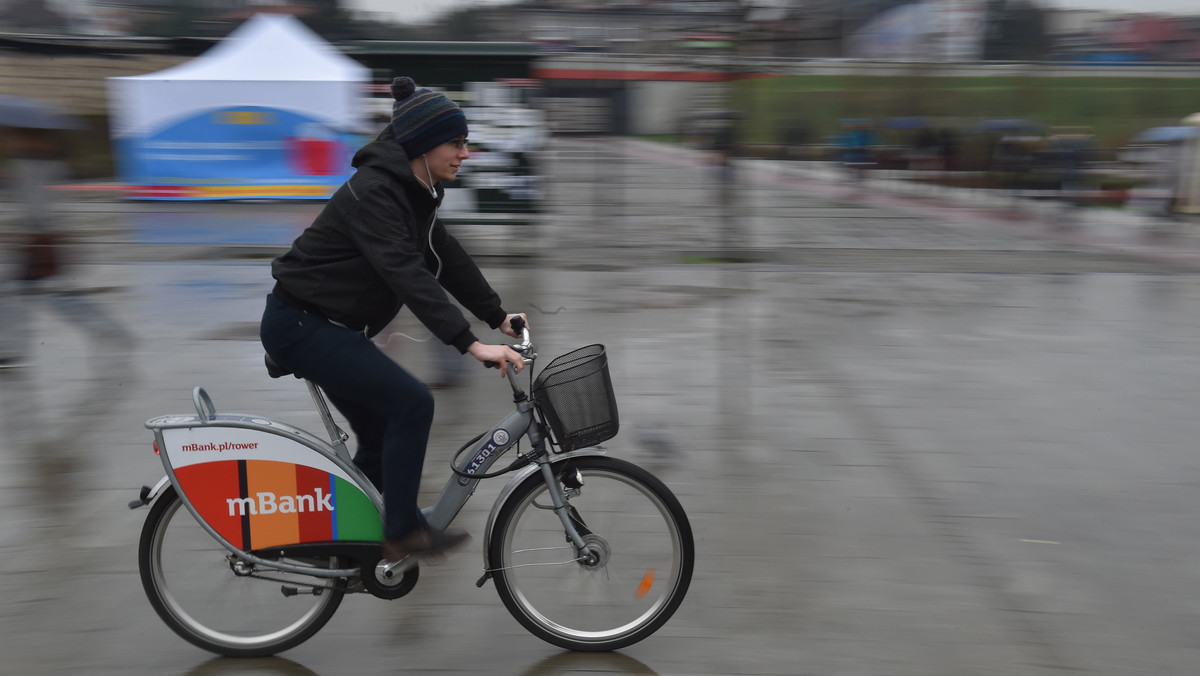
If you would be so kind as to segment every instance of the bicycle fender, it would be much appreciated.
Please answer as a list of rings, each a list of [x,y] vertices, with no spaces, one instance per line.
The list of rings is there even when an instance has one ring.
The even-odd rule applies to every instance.
[[[535,463],[519,469],[500,492],[497,497],[488,516],[482,541],[483,548],[484,576],[477,585],[481,587],[483,583],[490,575],[492,564],[489,555],[491,538],[496,517],[500,509],[518,485],[533,474],[540,472],[540,466]],[[581,450],[559,453],[552,456],[551,465],[567,459],[588,456],[603,456],[608,455],[607,450],[602,446],[596,446]]]

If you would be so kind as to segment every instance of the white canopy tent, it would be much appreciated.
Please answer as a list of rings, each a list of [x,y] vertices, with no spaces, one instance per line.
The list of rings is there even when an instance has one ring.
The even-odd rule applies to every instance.
[[[240,188],[249,189],[254,185],[294,185],[296,176],[309,176],[300,182],[312,186],[312,172],[296,171],[297,147],[282,147],[300,137],[320,136],[324,144],[363,130],[363,87],[370,79],[370,70],[335,49],[292,16],[260,14],[241,25],[224,40],[192,61],[156,73],[108,79],[111,130],[122,175],[130,185],[168,188],[134,196],[185,199],[219,199],[223,197],[319,196],[315,194],[293,195],[224,194],[212,183],[218,178],[247,178]],[[328,171],[321,171],[323,188],[340,185]],[[279,144],[275,158],[268,158],[261,152],[273,141]],[[348,174],[350,170],[347,159],[337,162],[339,173]],[[171,188],[205,187],[204,190],[182,190],[191,196],[175,194]],[[291,164],[290,176],[279,176],[282,165]],[[270,161],[279,165],[272,170],[263,168]]]

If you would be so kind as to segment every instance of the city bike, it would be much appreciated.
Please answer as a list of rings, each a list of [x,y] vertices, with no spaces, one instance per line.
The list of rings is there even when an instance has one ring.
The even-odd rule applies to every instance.
[[[329,621],[348,592],[395,600],[409,593],[418,581],[420,566],[411,558],[389,563],[382,554],[384,504],[380,492],[353,463],[346,445],[349,436],[336,424],[320,388],[305,380],[329,440],[281,421],[250,414],[219,413],[203,387],[192,390],[194,413],[159,416],[146,422],[166,474],[154,487],[144,486],[130,508],[151,505],[140,538],[138,561],[143,588],[159,617],[183,639],[217,654],[240,657],[271,655],[303,643]],[[528,393],[511,365],[504,365],[515,409],[495,425],[462,445],[451,460],[451,474],[433,504],[421,510],[431,527],[447,528],[483,479],[511,474],[492,507],[483,531],[481,588],[491,579],[505,607],[530,633],[552,644],[576,651],[609,651],[630,645],[652,635],[675,613],[688,589],[693,571],[694,543],[690,523],[680,502],[661,480],[637,465],[611,456],[600,444],[614,437],[620,424],[604,345],[590,345],[561,355],[534,376],[536,353],[528,328],[517,318],[512,326],[524,339],[511,347],[523,356],[529,372]],[[494,472],[491,467],[511,450],[512,462]],[[271,377],[290,375],[267,358]]]

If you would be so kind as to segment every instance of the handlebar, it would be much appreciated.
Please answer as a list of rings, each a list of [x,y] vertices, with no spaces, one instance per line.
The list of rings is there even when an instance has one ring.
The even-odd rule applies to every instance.
[[[510,326],[514,331],[522,334],[522,343],[511,345],[509,347],[523,356],[528,365],[536,355],[533,351],[533,345],[531,339],[531,335],[525,320],[519,316],[514,316],[510,321]],[[495,368],[499,366],[498,362],[488,361],[484,361],[483,364],[486,368]]]

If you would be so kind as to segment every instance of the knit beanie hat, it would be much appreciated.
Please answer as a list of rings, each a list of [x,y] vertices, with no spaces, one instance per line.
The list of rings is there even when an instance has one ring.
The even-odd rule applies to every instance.
[[[408,76],[395,77],[390,89],[395,100],[391,125],[396,138],[410,160],[419,157],[431,149],[450,140],[467,135],[468,128],[465,116],[459,107],[445,95],[423,88],[418,90],[414,81]]]

